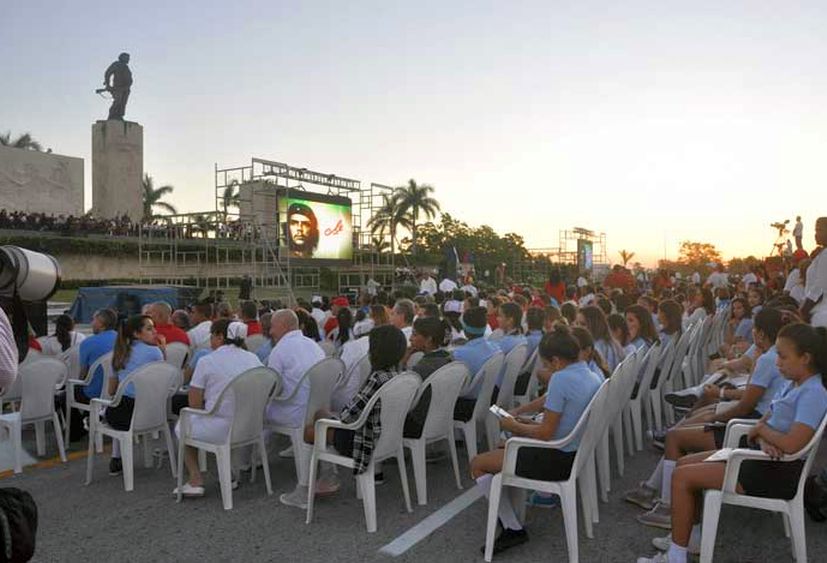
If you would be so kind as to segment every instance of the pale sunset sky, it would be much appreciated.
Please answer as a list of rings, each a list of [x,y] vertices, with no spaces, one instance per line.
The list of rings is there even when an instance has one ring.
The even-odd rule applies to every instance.
[[[213,167],[245,166],[255,156],[370,182],[398,185],[410,178],[433,185],[444,210],[469,223],[523,234],[529,247],[555,247],[560,229],[581,226],[608,233],[609,260],[617,263],[619,249],[634,251],[648,265],[665,255],[674,260],[681,239],[714,242],[725,256],[768,253],[776,235],[769,223],[802,215],[805,222],[805,247],[812,248],[814,218],[827,214],[827,71],[827,2],[719,2],[401,1],[301,2],[239,0],[224,2],[152,0],[129,2],[27,0],[0,4],[0,132],[29,133],[55,152],[85,158],[87,208],[91,203],[91,123],[105,117],[109,103],[95,95],[105,69],[121,51],[131,52],[134,83],[126,117],[144,125],[144,167],[158,182],[176,186],[172,201],[183,211],[214,210]]]

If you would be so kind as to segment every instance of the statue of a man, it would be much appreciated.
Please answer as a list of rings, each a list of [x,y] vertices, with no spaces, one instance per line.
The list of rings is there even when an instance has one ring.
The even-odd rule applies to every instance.
[[[133,82],[131,70],[129,68],[130,55],[127,53],[120,53],[118,60],[114,62],[106,69],[104,79],[104,85],[111,94],[113,99],[112,104],[109,110],[108,120],[123,120],[127,101],[130,93],[130,88]]]

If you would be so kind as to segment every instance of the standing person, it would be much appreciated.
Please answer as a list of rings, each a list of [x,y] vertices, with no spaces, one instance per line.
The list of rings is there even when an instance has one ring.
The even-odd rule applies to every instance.
[[[814,253],[818,252],[812,259],[811,263],[806,271],[805,298],[804,302],[801,306],[800,311],[803,318],[810,321],[813,326],[827,327],[827,298],[825,294],[827,290],[827,252],[823,251],[827,244],[827,216],[816,219],[815,238],[819,247]]]
[[[449,294],[459,287],[455,281],[453,281],[447,274],[439,284],[438,288],[441,293],[445,294]]]
[[[545,294],[552,300],[552,304],[559,307],[566,300],[566,286],[561,277],[559,269],[553,269],[549,275],[549,277],[544,286]]]
[[[423,293],[427,295],[433,295],[437,293],[437,283],[435,279],[431,276],[430,272],[426,271],[423,274],[420,284],[420,293]]]
[[[111,396],[116,393],[120,382],[124,381],[133,372],[146,364],[164,360],[163,350],[165,343],[163,337],[158,335],[151,317],[147,315],[134,315],[126,320],[120,327],[114,348],[112,364],[115,374],[108,382],[108,391]],[[119,404],[113,408],[107,408],[105,412],[106,421],[114,430],[129,430],[134,407],[135,389],[131,383],[126,388]],[[122,473],[122,466],[119,441],[114,439],[109,469],[110,476]]]
[[[239,300],[243,301],[247,301],[251,299],[252,292],[253,286],[252,278],[248,275],[244,275],[241,280],[239,286]]]
[[[797,216],[795,225],[793,231],[793,235],[795,239],[796,245],[797,250],[803,250],[803,224],[800,216]]]

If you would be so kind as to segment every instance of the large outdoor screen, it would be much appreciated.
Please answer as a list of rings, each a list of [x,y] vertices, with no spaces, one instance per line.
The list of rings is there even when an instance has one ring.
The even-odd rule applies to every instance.
[[[593,242],[583,239],[577,239],[577,248],[578,252],[577,256],[578,268],[581,272],[588,270],[591,271],[593,267]]]
[[[338,262],[352,261],[353,245],[351,203],[350,198],[311,193],[295,190],[279,194],[278,201],[279,220],[289,252],[291,260]]]

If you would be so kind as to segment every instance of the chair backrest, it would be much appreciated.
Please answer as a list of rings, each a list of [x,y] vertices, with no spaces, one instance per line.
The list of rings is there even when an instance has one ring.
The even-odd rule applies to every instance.
[[[657,386],[659,390],[672,388],[664,386],[672,385],[681,372],[684,358],[687,352],[692,331],[692,327],[684,331],[678,341],[674,346],[671,357],[671,363],[667,371],[665,364],[660,377]]]
[[[424,355],[424,352],[418,351],[411,354],[406,364],[405,369],[411,369],[420,362]]]
[[[337,351],[335,344],[331,341],[326,339],[318,343],[318,344],[322,349],[327,357],[330,358],[335,356]]]
[[[249,336],[245,338],[245,343],[247,350],[254,353],[264,344],[267,339],[266,335],[260,334],[255,334]]]
[[[825,430],[825,425],[827,425],[827,415],[825,415],[815,432],[806,446],[796,453],[791,456],[786,456],[787,458],[798,459],[807,456],[800,476],[798,485],[797,496],[803,496],[803,490],[808,476],[822,440],[823,434]]]
[[[14,387],[18,386],[21,402],[20,413],[22,421],[42,419],[49,417],[54,413],[55,386],[62,381],[65,381],[68,369],[65,363],[55,358],[43,357],[31,363],[20,365],[16,382],[9,391],[14,391]]]
[[[513,407],[514,391],[516,381],[521,372],[526,360],[528,353],[527,344],[520,344],[513,347],[506,356],[504,360],[504,375],[497,399],[497,404],[508,411]]]
[[[340,359],[327,357],[321,360],[309,368],[298,385],[309,384],[309,396],[305,416],[305,424],[312,424],[315,413],[319,410],[324,409],[329,410],[333,391],[345,372],[345,365]]]
[[[470,385],[475,385],[474,381],[481,379],[482,383],[477,398],[473,412],[472,420],[482,421],[488,412],[491,404],[491,399],[497,377],[501,370],[504,363],[504,356],[501,352],[497,352],[486,361],[475,376]]]
[[[278,393],[281,383],[279,375],[272,369],[265,367],[257,367],[238,374],[224,389],[216,401],[216,409],[230,392],[233,396],[235,408],[229,437],[230,443],[248,442],[260,436],[263,429],[264,415],[266,406],[272,396]]]
[[[358,376],[359,382],[357,390],[363,385],[371,373],[370,353],[365,353],[359,360],[352,369],[354,372],[354,376]]]
[[[636,376],[642,369],[642,374],[639,380],[639,385],[636,398],[641,400],[648,397],[650,386],[659,362],[661,355],[665,348],[659,340],[650,347],[643,359],[638,370],[637,369]]]
[[[592,452],[601,436],[604,429],[606,414],[606,404],[610,390],[610,380],[606,380],[597,391],[581,416],[581,420],[586,417],[575,459],[574,464],[576,471],[572,471],[572,476],[575,476],[591,456]],[[579,421],[573,432],[576,432],[580,424]]]
[[[461,390],[470,376],[470,372],[466,364],[458,361],[453,361],[434,371],[420,386],[418,395],[420,395],[427,389],[431,389],[431,397],[428,412],[425,419],[421,436],[426,439],[442,436],[450,432],[453,427],[453,416],[455,404]]]
[[[91,382],[98,368],[102,368],[103,374],[102,384],[100,398],[107,398],[110,396],[108,392],[108,381],[114,377],[114,369],[112,365],[113,352],[109,352],[102,355],[90,365],[87,374],[87,380]]]
[[[165,361],[176,368],[182,369],[190,352],[190,347],[180,342],[173,342],[166,345],[165,352]]]
[[[76,344],[60,354],[58,358],[66,364],[67,368],[67,379],[75,379],[79,378],[80,372],[79,345]],[[57,384],[61,387],[65,385],[65,380]]]
[[[145,430],[157,428],[167,423],[167,401],[176,391],[181,383],[181,370],[163,361],[157,361],[145,365],[137,369],[121,382],[113,400],[117,400],[129,384],[134,384],[135,401],[131,425],[132,432],[140,432]]]
[[[400,447],[405,419],[415,396],[421,380],[417,374],[409,372],[404,372],[395,376],[389,381],[382,385],[368,403],[365,410],[370,411],[378,400],[380,404],[381,433],[378,440],[375,444],[373,455],[374,459],[381,459],[397,452]]]

